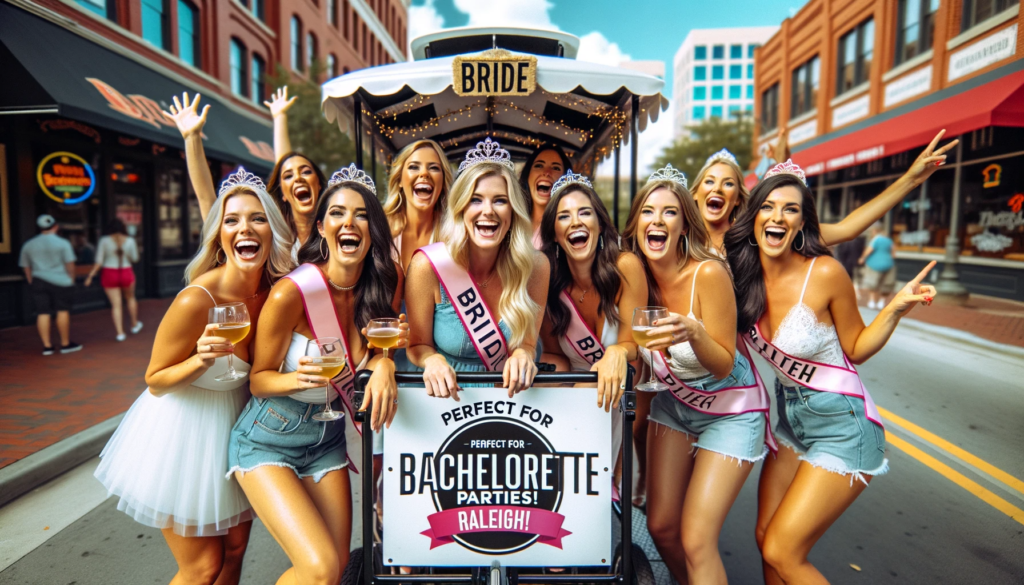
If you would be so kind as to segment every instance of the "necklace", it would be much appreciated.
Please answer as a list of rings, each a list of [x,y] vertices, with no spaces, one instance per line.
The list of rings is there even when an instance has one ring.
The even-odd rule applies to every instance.
[[[358,283],[358,281],[354,284],[348,287],[344,287],[336,284],[328,276],[327,280],[331,287],[339,291],[351,291]]]
[[[496,269],[487,279],[487,280],[480,283],[481,288],[487,288],[489,281],[493,279],[493,278],[496,273]]]
[[[582,304],[584,301],[586,294],[591,290],[592,286],[590,288],[586,289],[578,300],[578,304]]]

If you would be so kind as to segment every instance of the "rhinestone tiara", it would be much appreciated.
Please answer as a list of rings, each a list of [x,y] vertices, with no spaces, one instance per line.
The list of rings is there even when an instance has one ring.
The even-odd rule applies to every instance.
[[[573,173],[571,169],[568,169],[566,173],[557,180],[552,187],[550,193],[551,198],[553,198],[562,190],[570,185],[575,184],[582,185],[593,190],[593,186],[591,182],[585,175]]]
[[[658,170],[648,178],[648,183],[659,180],[667,180],[675,182],[683,186],[684,189],[688,189],[688,182],[684,173],[674,168],[671,164],[667,164],[664,168]]]
[[[723,148],[709,157],[705,163],[705,167],[709,166],[714,163],[720,161],[727,161],[738,166],[738,162],[734,155],[728,150]]]
[[[332,174],[326,187],[330,187],[336,184],[351,182],[360,184],[369,189],[375,195],[377,194],[375,185],[373,179],[366,173],[356,167],[352,162],[348,167],[344,167]]]
[[[480,163],[489,162],[500,164],[514,172],[515,168],[510,156],[509,152],[501,148],[498,142],[493,141],[488,137],[483,141],[477,143],[477,148],[468,150],[465,160],[460,165],[458,171],[460,173],[472,166]]]
[[[248,172],[240,165],[237,170],[231,174],[222,182],[218,192],[218,197],[222,196],[231,189],[242,186],[260,190],[266,192],[266,187],[263,181],[256,175]]]
[[[770,177],[781,174],[790,174],[796,176],[806,187],[807,183],[805,173],[796,163],[793,163],[791,159],[787,159],[785,162],[777,164],[768,170],[765,174],[762,180],[768,179]]]

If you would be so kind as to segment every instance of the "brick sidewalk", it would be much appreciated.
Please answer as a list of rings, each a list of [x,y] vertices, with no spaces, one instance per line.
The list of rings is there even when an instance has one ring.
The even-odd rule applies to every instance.
[[[144,377],[157,327],[172,299],[140,299],[139,314],[145,328],[137,335],[129,335],[126,341],[117,343],[109,310],[100,310],[72,316],[71,339],[85,346],[81,352],[41,356],[42,346],[34,326],[11,328],[0,331],[0,405],[0,469],[58,441],[88,428],[127,410],[145,388]]]
[[[972,294],[965,306],[941,305],[937,302],[931,306],[916,306],[906,318],[958,330],[998,343],[1020,347],[1024,347],[1024,303]],[[866,293],[861,300],[861,305],[866,306]]]

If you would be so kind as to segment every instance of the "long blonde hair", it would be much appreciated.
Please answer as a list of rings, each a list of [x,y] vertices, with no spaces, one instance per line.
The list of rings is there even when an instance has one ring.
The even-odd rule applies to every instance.
[[[717,164],[723,164],[731,168],[736,175],[737,185],[739,192],[739,200],[730,214],[729,219],[730,223],[734,222],[738,215],[745,207],[750,198],[750,194],[744,182],[744,174],[737,163],[725,158],[711,158],[697,174],[695,180],[692,184],[696,190],[700,186],[711,167]]]
[[[508,234],[500,246],[497,262],[497,271],[503,286],[498,308],[501,318],[511,329],[511,337],[508,341],[510,351],[521,346],[527,334],[533,330],[537,313],[541,308],[528,294],[527,285],[533,269],[535,250],[532,243],[532,223],[526,207],[526,199],[518,182],[511,171],[502,164],[483,162],[471,166],[461,173],[452,185],[447,208],[442,224],[440,236],[453,260],[461,267],[468,268],[469,252],[469,235],[464,222],[465,211],[474,193],[479,180],[491,176],[500,176],[507,183],[508,195],[513,212],[512,221]]]
[[[383,206],[384,212],[388,219],[392,233],[400,234],[405,228],[407,221],[406,208],[407,202],[401,186],[404,167],[413,153],[422,148],[430,148],[434,150],[441,162],[444,177],[441,192],[435,204],[434,213],[434,241],[439,241],[441,220],[444,214],[453,180],[451,168],[443,149],[434,140],[424,139],[413,142],[399,152],[394,159],[389,173],[388,190],[388,196]]]
[[[273,237],[272,247],[264,269],[265,273],[272,282],[289,273],[295,266],[290,252],[294,241],[294,235],[276,203],[266,191],[246,185],[240,185],[219,196],[204,222],[201,234],[201,241],[198,251],[186,267],[184,277],[186,284],[193,282],[198,277],[221,264],[219,258],[221,247],[219,240],[221,225],[227,200],[236,195],[243,194],[253,195],[258,198],[268,219]]]

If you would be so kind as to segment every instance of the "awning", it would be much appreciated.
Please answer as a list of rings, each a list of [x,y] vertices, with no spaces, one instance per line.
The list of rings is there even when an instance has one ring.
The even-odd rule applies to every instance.
[[[183,147],[183,141],[173,122],[160,115],[174,95],[199,91],[212,107],[204,131],[206,152],[212,157],[243,164],[262,171],[270,170],[274,162],[270,121],[248,116],[227,105],[217,96],[177,81],[59,26],[0,1],[0,69],[3,73],[0,83],[0,113],[51,113],[178,148]]]
[[[792,159],[811,175],[852,166],[925,145],[944,127],[947,139],[988,126],[1003,126],[1024,127],[1024,61],[1017,61],[989,73],[935,93],[895,109],[793,148]]]

